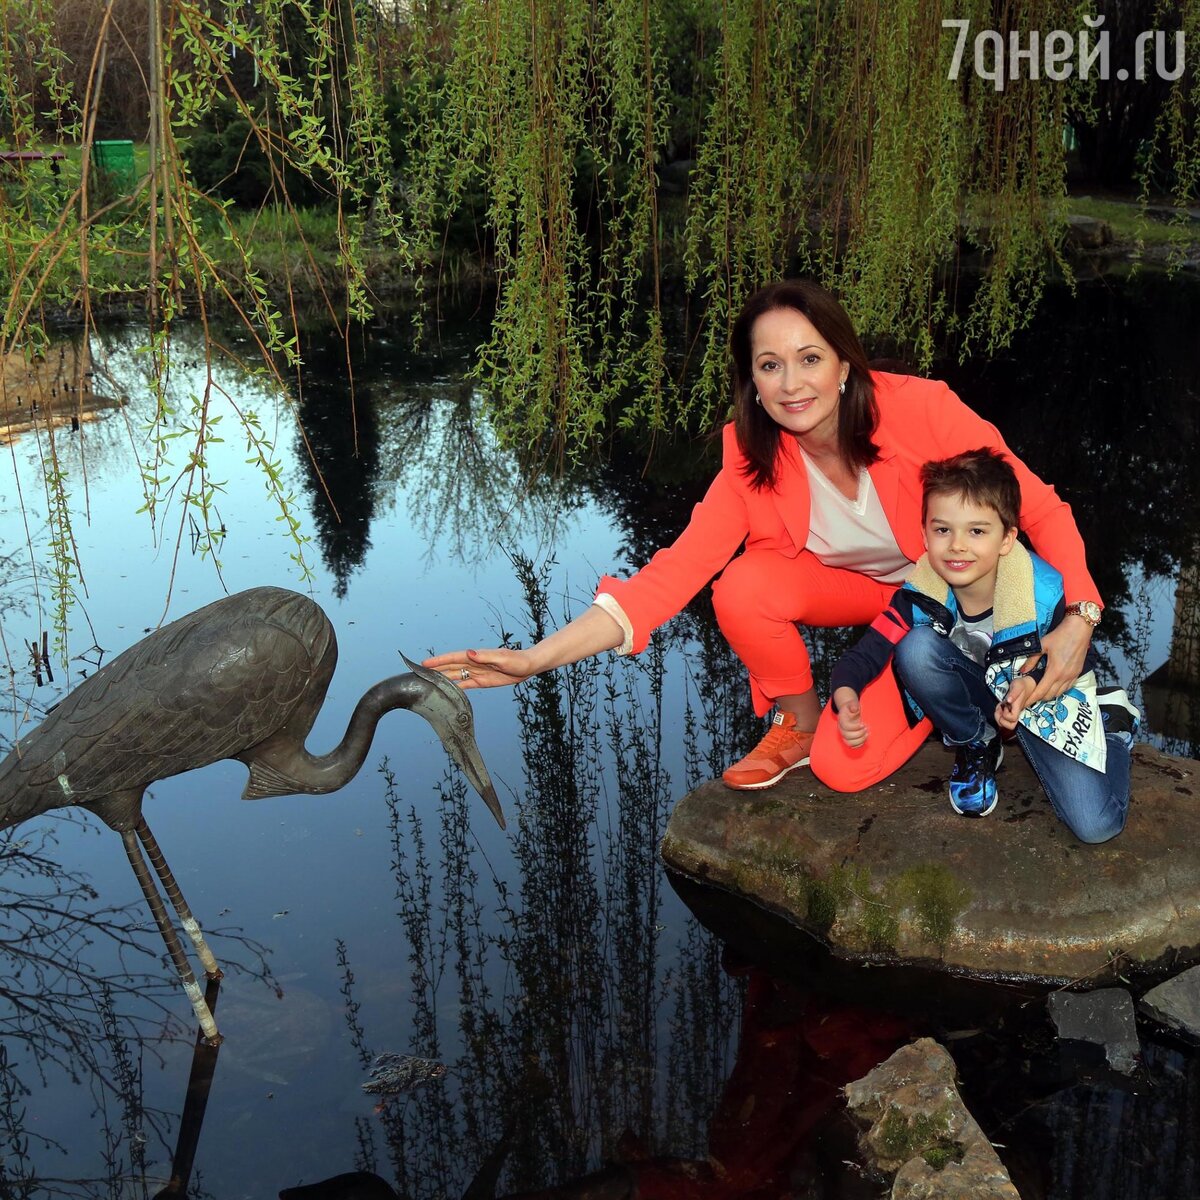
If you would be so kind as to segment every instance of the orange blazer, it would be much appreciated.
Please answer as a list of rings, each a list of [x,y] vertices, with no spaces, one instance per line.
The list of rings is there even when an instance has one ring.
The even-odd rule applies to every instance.
[[[873,371],[872,375],[880,417],[874,439],[881,457],[868,469],[901,552],[915,562],[923,551],[919,470],[923,463],[985,446],[1001,451],[1011,460],[1022,488],[1021,526],[1036,551],[1063,574],[1067,602],[1100,599],[1087,568],[1085,549],[1069,507],[1008,448],[996,428],[976,415],[943,382]],[[773,550],[789,558],[799,555],[808,541],[810,501],[806,470],[793,438],[780,439],[780,461],[775,490],[754,490],[743,471],[746,462],[731,422],[723,430],[723,466],[680,536],[628,580],[605,576],[596,590],[617,600],[633,627],[633,652],[644,649],[653,630],[679,612],[730,560],[744,542],[747,549]]]

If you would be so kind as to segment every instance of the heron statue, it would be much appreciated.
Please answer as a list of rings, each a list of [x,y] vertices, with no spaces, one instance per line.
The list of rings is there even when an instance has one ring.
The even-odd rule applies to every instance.
[[[222,974],[143,816],[143,795],[150,783],[226,758],[238,759],[250,768],[242,798],[332,792],[345,786],[364,764],[379,719],[394,708],[412,709],[427,720],[503,828],[505,819],[474,737],[472,711],[464,693],[439,674],[403,658],[410,670],[377,683],[358,701],[341,742],[326,755],[312,755],[305,746],[337,663],[334,628],[321,608],[307,596],[274,587],[260,587],[220,599],[150,634],[80,684],[0,762],[0,831],[50,810],[75,804],[89,810],[118,833],[206,1038],[215,1041],[221,1036],[146,863],[148,859],[210,979]]]

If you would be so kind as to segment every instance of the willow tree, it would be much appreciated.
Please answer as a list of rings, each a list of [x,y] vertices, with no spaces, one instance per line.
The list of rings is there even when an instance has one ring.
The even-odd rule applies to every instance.
[[[173,323],[232,311],[252,330],[264,367],[281,375],[301,369],[291,289],[263,281],[255,236],[187,164],[186,144],[222,105],[245,123],[247,151],[266,164],[275,229],[298,220],[289,181],[307,180],[333,214],[345,307],[329,303],[330,318],[348,324],[373,312],[368,257],[387,244],[426,300],[437,283],[447,229],[473,213],[483,265],[495,282],[495,315],[476,365],[500,429],[511,442],[580,453],[614,424],[656,430],[711,427],[725,412],[725,346],[731,315],[754,286],[785,273],[813,273],[840,292],[864,332],[900,341],[924,364],[947,331],[966,349],[1001,347],[1033,313],[1049,270],[1070,274],[1062,253],[1066,205],[1065,130],[1099,112],[1104,81],[1120,70],[1153,73],[1163,89],[1155,124],[1138,149],[1146,195],[1165,169],[1180,210],[1195,199],[1200,157],[1198,75],[1175,39],[1200,48],[1200,2],[1128,1],[1120,11],[1141,14],[1145,39],[1110,45],[1104,10],[1058,0],[424,0],[91,0],[91,4],[0,0],[0,107],[9,149],[82,144],[80,168],[66,196],[18,169],[0,187],[6,293],[0,352],[37,347],[49,312],[70,305],[88,322],[95,290],[122,286],[147,307],[156,379],[168,376]],[[133,199],[108,200],[90,185],[90,151],[117,54],[146,44],[119,77],[144,80],[148,161]],[[174,486],[207,513],[203,447],[210,430],[208,389],[178,412],[164,389],[159,417],[187,430],[189,456],[172,469],[161,439],[144,462],[148,511]],[[60,566],[70,566],[70,534],[51,452],[46,480]],[[90,53],[64,52],[64,14],[94,14]],[[967,301],[953,301],[962,245],[972,246],[984,268]],[[262,434],[245,413],[248,437],[288,519],[293,520]],[[666,174],[688,158],[686,197],[668,196]]]
[[[842,293],[863,331],[900,340],[927,364],[936,340],[953,328],[964,348],[995,349],[1033,314],[1049,269],[1071,274],[1063,257],[1068,113],[1088,112],[1101,77],[1134,67],[1129,46],[1109,45],[1104,16],[1065,0],[882,1],[618,0],[601,6],[569,0],[462,0],[451,14],[416,22],[406,78],[422,102],[410,134],[411,176],[417,187],[410,238],[420,257],[433,258],[439,228],[472,185],[488,196],[486,224],[494,240],[499,306],[480,365],[504,424],[518,437],[554,436],[585,445],[609,417],[652,428],[709,423],[724,412],[725,348],[730,317],[750,289],[785,272],[813,273]],[[657,184],[677,107],[668,65],[682,35],[689,39],[703,93],[683,229],[664,228]],[[1173,164],[1178,203],[1194,200],[1197,151],[1195,67],[1174,82],[1141,162]],[[681,271],[701,352],[698,371],[684,373],[665,356],[663,290]],[[956,307],[946,299],[964,237],[982,253],[986,269],[969,303]],[[1149,30],[1196,36],[1200,5],[1140,5]],[[430,53],[435,25],[443,34],[440,54]],[[1166,54],[1162,70],[1174,71],[1178,55]],[[1144,69],[1160,69],[1143,45]]]
[[[200,550],[214,549],[213,504],[218,485],[208,474],[205,449],[216,435],[216,370],[222,358],[242,359],[210,330],[213,316],[236,317],[251,334],[259,369],[282,384],[301,364],[293,291],[267,288],[257,264],[264,242],[302,224],[286,184],[289,176],[313,181],[332,211],[345,306],[328,308],[331,318],[348,323],[370,315],[361,247],[367,212],[377,240],[388,240],[405,259],[408,248],[391,205],[394,190],[376,61],[355,48],[370,41],[378,14],[351,0],[96,0],[66,4],[45,0],[0,0],[0,110],[8,173],[0,183],[0,227],[6,299],[0,319],[0,363],[35,358],[47,347],[50,323],[66,312],[81,320],[86,334],[94,324],[94,298],[127,297],[145,310],[148,323],[146,350],[158,406],[148,437],[133,433],[144,485],[145,510],[156,522],[168,496],[177,499],[176,554],[187,520],[201,526]],[[239,221],[230,204],[198,187],[187,166],[186,143],[216,106],[231,105],[249,130],[243,153],[257,153],[267,162],[274,221]],[[145,139],[144,165],[130,189],[114,188],[97,172],[94,144],[112,85],[110,63],[121,54],[120,85],[132,74],[141,81],[144,117],[134,134]],[[80,574],[68,507],[69,488],[51,423],[44,431],[45,512],[50,529],[57,629],[62,633]],[[294,537],[301,569],[306,538],[258,415],[221,396],[234,408],[249,450]],[[182,398],[170,387],[173,331],[184,315],[204,329],[205,385]],[[19,415],[7,372],[0,373],[0,412],[6,425]],[[52,174],[34,157],[51,144],[65,149],[66,161]],[[238,58],[252,64],[253,87],[238,84]],[[67,389],[82,398],[82,378]]]

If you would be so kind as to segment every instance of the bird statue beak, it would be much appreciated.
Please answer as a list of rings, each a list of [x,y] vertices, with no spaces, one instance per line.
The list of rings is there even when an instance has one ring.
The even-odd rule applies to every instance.
[[[472,707],[465,693],[446,679],[442,674],[419,665],[400,653],[410,671],[432,688],[432,693],[421,702],[420,711],[433,727],[449,754],[462,770],[471,784],[483,799],[503,830],[507,827],[500,803],[474,736]]]

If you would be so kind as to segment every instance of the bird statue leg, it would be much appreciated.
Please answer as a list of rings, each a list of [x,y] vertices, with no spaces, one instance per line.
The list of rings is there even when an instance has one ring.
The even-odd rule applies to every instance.
[[[168,951],[205,1036],[214,1045],[221,1040],[215,1021],[198,984],[173,926],[168,917],[165,905],[155,887],[150,871],[143,858],[135,831],[127,829],[120,832],[131,866],[140,884]]]
[[[149,860],[156,872],[167,896],[178,914],[183,928],[192,941],[207,976],[211,979],[221,979],[223,974],[204,938],[198,922],[193,915],[174,877],[156,840],[152,834],[144,818],[139,817],[135,830]]]

